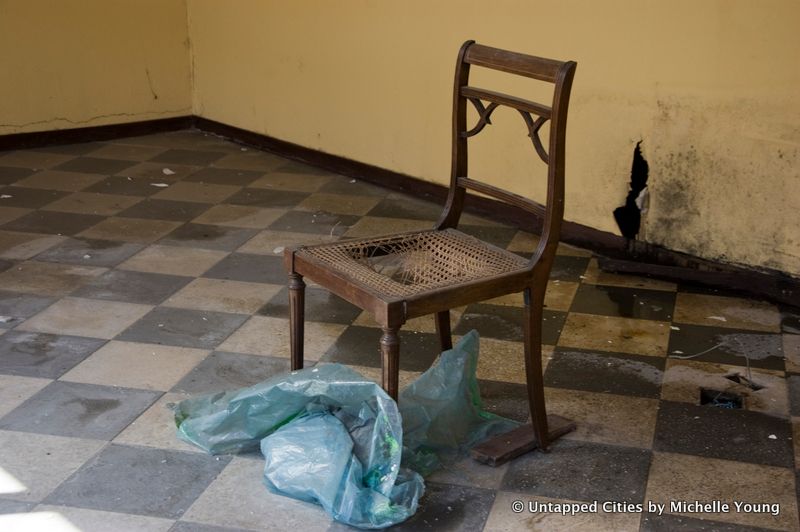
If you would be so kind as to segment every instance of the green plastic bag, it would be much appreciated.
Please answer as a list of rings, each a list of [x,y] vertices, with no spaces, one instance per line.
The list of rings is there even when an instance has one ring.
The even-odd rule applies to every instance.
[[[478,334],[472,330],[452,349],[444,352],[429,369],[400,394],[400,407],[376,384],[347,367],[337,364],[320,364],[315,367],[277,376],[245,389],[188,399],[175,405],[175,416],[179,437],[214,454],[253,450],[260,447],[265,459],[265,483],[272,491],[319,504],[336,520],[359,528],[384,528],[401,522],[413,515],[424,490],[423,476],[459,458],[471,447],[485,438],[517,427],[518,423],[483,411],[477,383]]]
[[[492,436],[506,432],[518,427],[519,423],[485,411],[481,399],[476,375],[479,350],[479,337],[477,331],[472,330],[460,339],[454,348],[443,353],[430,368],[403,390],[399,397],[399,408],[402,418],[404,445],[403,464],[425,476],[444,465],[451,463],[466,455],[473,446]]]

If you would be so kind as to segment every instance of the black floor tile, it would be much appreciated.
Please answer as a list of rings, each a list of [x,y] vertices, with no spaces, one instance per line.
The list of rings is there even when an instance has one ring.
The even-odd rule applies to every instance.
[[[0,289],[0,329],[10,328],[15,326],[47,307],[55,301],[56,299],[37,295],[2,291]]]
[[[122,333],[117,339],[121,340],[205,349],[213,349],[223,341],[247,319],[248,315],[161,307],[157,307],[143,317]]]
[[[88,154],[102,148],[105,144],[97,142],[83,142],[83,143],[46,146],[35,148],[34,151],[50,153],[55,153],[67,155],[74,155],[79,156]]]
[[[0,205],[7,207],[39,208],[47,205],[71,193],[70,192],[31,188],[12,186],[0,187]]]
[[[296,232],[319,234],[335,236],[341,236],[353,225],[361,218],[357,216],[337,214],[319,211],[315,212],[303,211],[289,211],[273,222],[267,229],[279,231]]]
[[[680,515],[666,514],[659,516],[655,514],[643,513],[640,532],[766,532],[771,529],[699,519]]]
[[[238,248],[258,233],[258,230],[214,225],[188,223],[179,227],[161,239],[160,244],[166,245],[232,251]]]
[[[305,291],[305,316],[308,321],[335,323],[350,325],[361,313],[361,309],[324,289],[315,287],[307,287]],[[288,289],[284,288],[277,294],[263,307],[259,310],[258,314],[274,317],[288,318],[289,314],[288,305]]]
[[[675,323],[678,330],[671,331],[667,353],[674,356],[683,357],[691,356],[692,360],[741,366],[745,366],[749,363],[752,367],[784,371],[785,367],[781,335],[726,328]]]
[[[80,238],[70,238],[64,242],[47,250],[36,256],[36,260],[43,261],[102,267],[114,267],[126,260],[141,250],[144,246],[140,244],[103,240],[99,240]]]
[[[240,190],[226,200],[225,203],[238,205],[262,207],[273,208],[290,208],[294,207],[308,197],[309,193],[292,191],[252,188],[245,188]]]
[[[231,253],[206,272],[202,277],[250,282],[259,282],[273,284],[285,284],[288,278],[283,266],[283,259],[279,256],[268,256],[240,253]]]
[[[364,181],[349,179],[345,177],[335,176],[331,180],[320,188],[318,192],[344,194],[348,194],[358,196],[385,197],[391,192],[388,189],[371,184]]]
[[[211,204],[180,201],[163,200],[148,198],[125,210],[117,214],[118,216],[135,218],[154,219],[176,221],[188,221],[197,217],[211,207]]]
[[[794,462],[791,438],[791,427],[788,420],[748,410],[737,410],[666,401],[661,401],[659,409],[654,444],[654,450],[784,467],[792,467]]]
[[[346,329],[321,359],[322,361],[370,367],[380,367],[381,363],[379,342],[382,332],[380,328],[352,326]],[[429,368],[441,351],[438,340],[435,334],[401,330],[399,334],[400,346],[400,370],[423,372]]]
[[[787,383],[790,405],[790,414],[793,416],[800,416],[800,375],[789,375],[787,378]]]
[[[466,308],[454,330],[454,334],[462,335],[475,328],[482,337],[494,338],[509,341],[515,341],[522,342],[524,337],[523,324],[523,309],[518,307],[480,303],[471,305]],[[544,310],[542,328],[542,343],[546,345],[556,345],[566,319],[567,313],[558,311]]]
[[[39,210],[31,212],[4,225],[3,230],[49,234],[72,235],[83,231],[105,219],[104,216]]]
[[[443,210],[442,205],[410,198],[384,198],[366,214],[370,216],[409,219],[437,221]]]
[[[16,263],[13,261],[4,259],[0,259],[0,272],[2,272],[11,268]]]
[[[27,513],[35,507],[37,503],[31,502],[23,502],[4,499],[0,498],[0,515],[7,514]]]
[[[54,381],[38,392],[0,420],[0,430],[10,430],[62,436],[111,440],[157,400],[161,393],[157,392],[70,382]]]
[[[182,276],[120,270],[111,270],[98,277],[94,278],[71,295],[77,297],[134,303],[141,304],[157,305],[189,283],[194,278]]]
[[[527,397],[527,386],[522,384],[485,380],[479,380],[479,389],[484,409],[491,413],[523,423],[527,422],[530,412]]]
[[[406,521],[391,528],[392,531],[477,531],[482,530],[488,517],[494,502],[495,492],[491,490],[478,488],[437,483],[433,482],[426,482],[424,495],[420,500],[417,512]],[[329,532],[351,530],[353,529],[337,523],[329,528]]]
[[[53,379],[57,379],[97,350],[104,344],[104,340],[71,336],[64,336],[42,333],[15,331],[11,331],[0,337],[0,373],[14,375]]]
[[[225,467],[231,460],[230,456],[209,456],[204,454],[111,444],[83,466],[46,498],[45,503],[173,519],[179,518]]]
[[[83,190],[83,192],[91,192],[132,196],[144,197],[153,195],[163,189],[153,185],[154,181],[152,179],[136,178],[121,176],[110,176]]]
[[[569,389],[653,398],[659,398],[665,362],[664,358],[616,353],[603,353],[558,347],[557,346],[545,372],[544,381],[546,386]]]
[[[246,186],[258,179],[264,174],[264,172],[235,169],[213,168],[204,168],[184,178],[184,181],[193,182],[199,182],[228,185]]]
[[[112,175],[136,164],[136,161],[128,161],[116,159],[106,159],[90,157],[78,157],[54,167],[55,170],[67,171],[85,173],[95,173],[99,174]]]
[[[502,249],[506,248],[517,233],[517,229],[515,228],[501,226],[471,225],[459,225],[458,230],[481,240],[492,244]]]
[[[211,151],[186,149],[170,149],[150,159],[153,162],[178,164],[187,165],[206,166],[225,156],[227,153]]]
[[[781,310],[781,332],[788,334],[800,334],[800,309],[793,307],[783,307]]]
[[[222,352],[214,352],[197,365],[179,382],[170,391],[194,394],[202,394],[223,391],[230,391],[256,384],[276,375],[288,372],[290,367],[288,358],[282,358]]]
[[[590,257],[579,257],[563,255],[556,255],[550,276],[550,280],[555,280],[577,282],[581,281],[581,278],[585,273],[589,263]]]
[[[675,293],[663,291],[621,287],[581,284],[577,290],[570,309],[572,312],[664,321],[671,321],[675,302]]]
[[[562,439],[553,444],[548,453],[532,452],[512,461],[502,482],[502,489],[546,497],[579,501],[609,501],[639,503],[643,502],[652,453],[647,450]]]
[[[286,160],[288,161],[278,167],[275,171],[285,173],[307,174],[324,176],[331,175],[328,171],[321,168],[296,161]]]
[[[9,185],[27,177],[34,173],[34,169],[0,166],[0,185]]]

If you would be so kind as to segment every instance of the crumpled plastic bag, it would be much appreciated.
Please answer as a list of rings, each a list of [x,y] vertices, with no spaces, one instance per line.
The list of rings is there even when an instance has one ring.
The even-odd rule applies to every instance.
[[[276,492],[319,504],[336,520],[362,528],[384,528],[403,521],[415,513],[419,497],[424,493],[424,482],[419,474],[400,469],[402,450],[402,423],[396,404],[380,386],[347,367],[337,364],[324,365],[277,376],[243,390],[203,396],[182,401],[174,407],[179,437],[213,454],[254,450],[260,445],[266,460],[265,485]]]
[[[369,462],[361,457],[366,449],[359,449],[359,440],[352,437],[352,431],[334,415],[317,413],[284,426],[262,441],[261,449],[266,461],[264,476],[266,484],[272,491],[302,500],[319,504],[336,520],[363,528],[383,528],[404,521],[416,512],[419,497],[424,493],[424,482],[416,472],[400,469],[394,463],[382,477],[377,470],[366,471],[362,464]],[[391,445],[397,445],[389,434],[385,434]]]
[[[484,410],[476,377],[479,349],[479,337],[477,331],[471,329],[452,349],[442,353],[431,367],[402,391],[399,396],[399,408],[402,418],[404,451],[402,464],[426,476],[437,469],[462,457],[474,446],[489,437],[509,431],[521,425],[517,422],[498,416]]]
[[[413,515],[425,487],[420,474],[427,474],[461,456],[471,447],[485,438],[518,427],[518,423],[486,412],[482,408],[477,382],[478,334],[471,330],[453,349],[443,352],[433,366],[400,394],[400,407],[376,384],[347,367],[337,364],[326,364],[277,376],[245,389],[203,396],[182,401],[174,407],[179,437],[213,454],[253,450],[260,447],[266,461],[265,484],[273,491],[321,505],[336,520],[361,528],[384,528],[401,522]]]

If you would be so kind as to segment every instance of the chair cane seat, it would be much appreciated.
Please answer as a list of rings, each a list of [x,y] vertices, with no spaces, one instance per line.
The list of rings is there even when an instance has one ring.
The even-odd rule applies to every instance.
[[[435,289],[478,280],[526,269],[529,263],[525,258],[482,241],[454,229],[445,229],[346,241],[303,248],[296,252],[298,256],[310,256],[345,277],[368,288],[386,298],[405,298],[422,294]]]

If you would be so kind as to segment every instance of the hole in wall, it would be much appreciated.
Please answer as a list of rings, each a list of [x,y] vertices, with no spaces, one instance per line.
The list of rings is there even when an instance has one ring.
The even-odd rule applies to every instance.
[[[741,395],[729,392],[724,392],[716,390],[704,388],[700,388],[700,404],[703,405],[726,409],[742,409],[745,401]]]
[[[634,239],[639,232],[641,225],[641,214],[646,211],[647,195],[647,183],[649,171],[649,164],[642,155],[641,146],[641,139],[634,148],[628,195],[624,206],[619,207],[613,211],[614,218],[623,236],[628,239]]]

